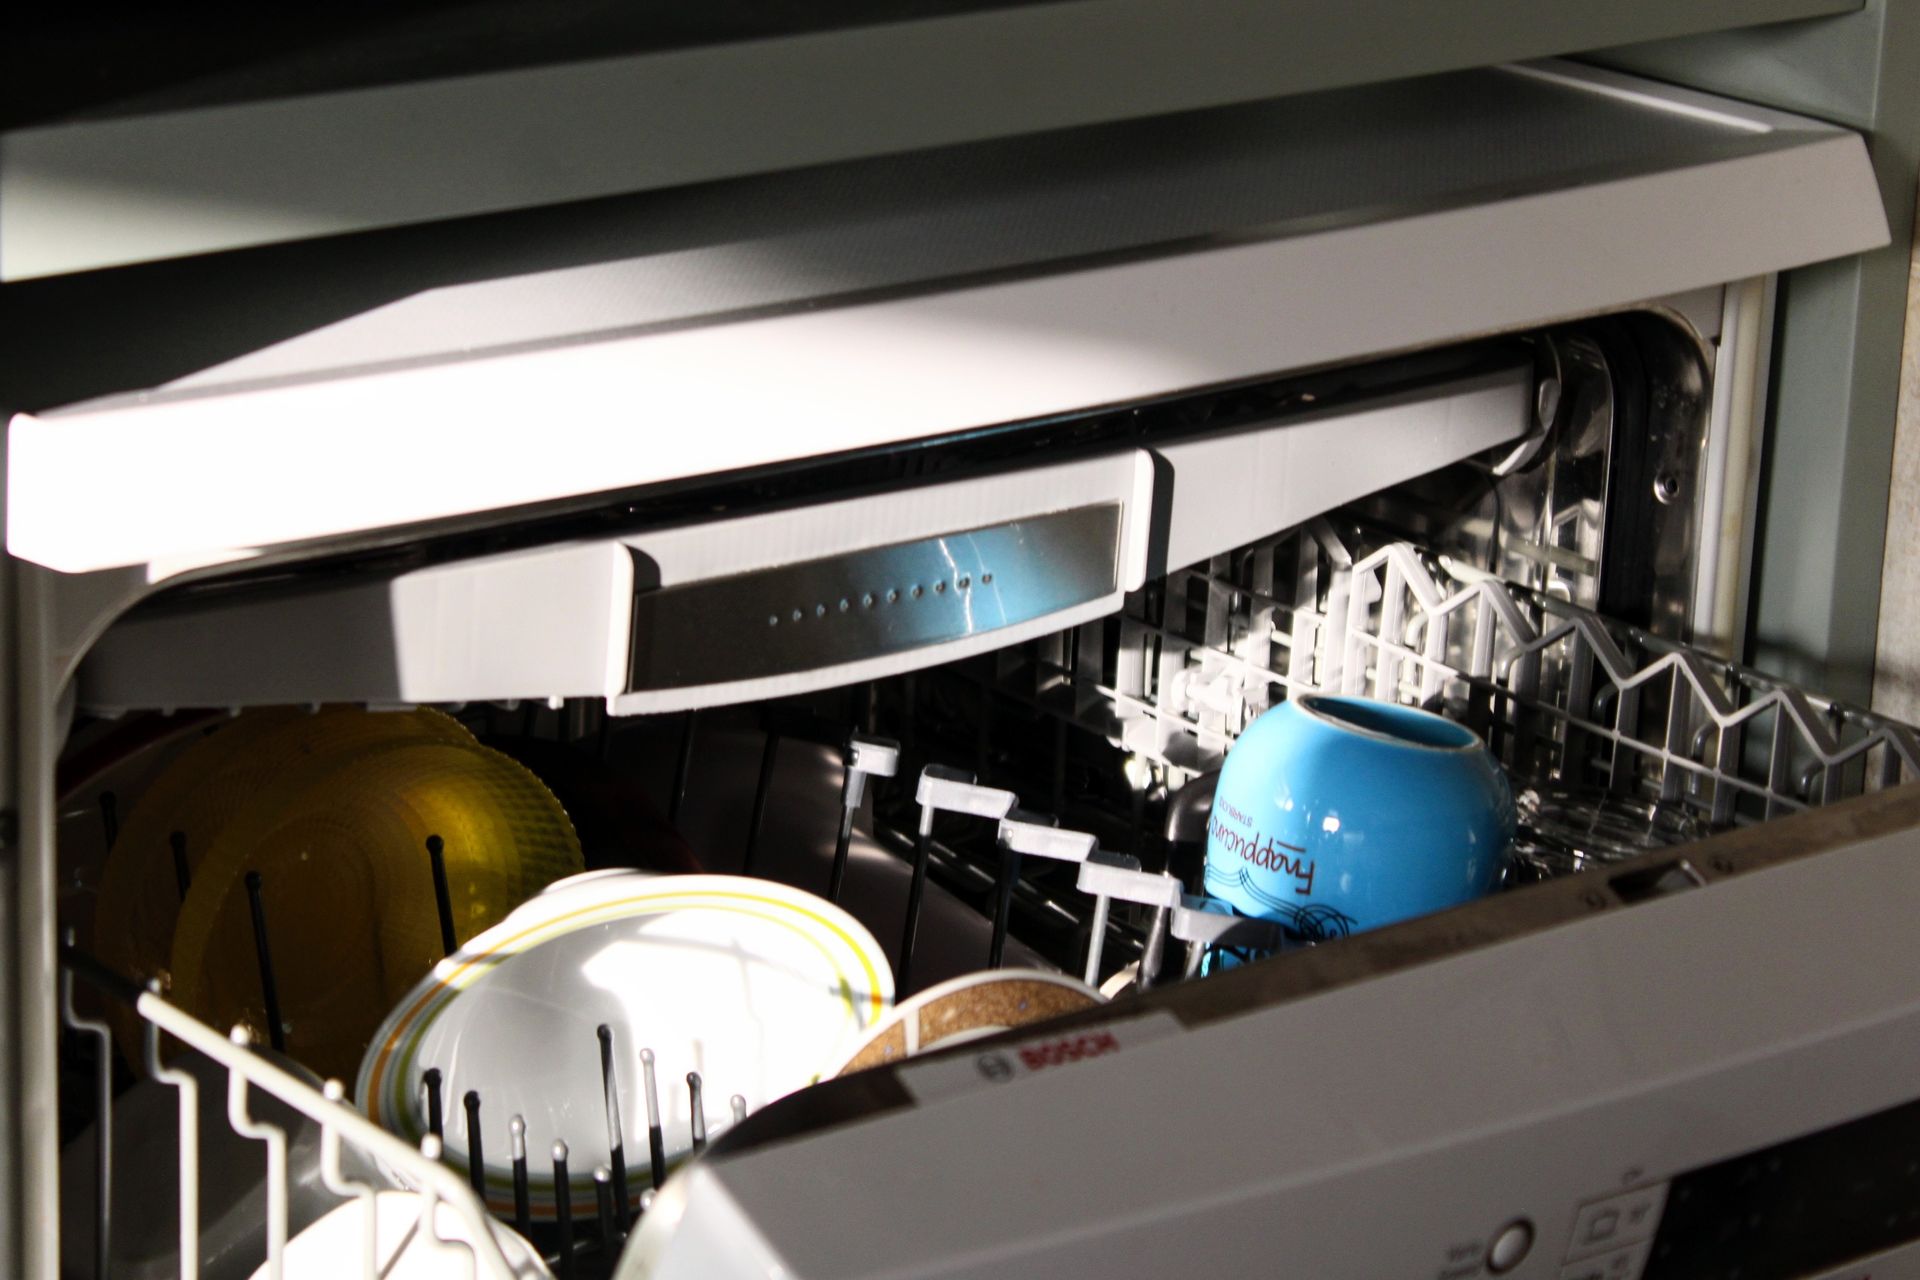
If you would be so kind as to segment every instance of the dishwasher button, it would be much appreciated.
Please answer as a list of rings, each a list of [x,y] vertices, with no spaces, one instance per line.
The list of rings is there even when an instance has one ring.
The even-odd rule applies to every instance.
[[[1642,1242],[1566,1265],[1560,1272],[1559,1280],[1639,1280],[1651,1250],[1651,1242]]]
[[[1501,1229],[1494,1238],[1487,1252],[1487,1267],[1493,1274],[1502,1274],[1516,1267],[1526,1256],[1533,1241],[1534,1233],[1532,1223],[1526,1219],[1517,1219]]]
[[[1667,1190],[1665,1183],[1645,1187],[1584,1205],[1577,1215],[1567,1257],[1573,1258],[1629,1245],[1651,1238],[1656,1228]]]

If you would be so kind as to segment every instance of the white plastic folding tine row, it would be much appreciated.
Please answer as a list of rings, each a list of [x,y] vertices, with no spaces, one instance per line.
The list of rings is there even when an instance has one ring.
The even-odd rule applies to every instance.
[[[938,764],[925,766],[917,782],[916,797],[920,812],[903,933],[896,966],[896,989],[905,994],[910,988],[910,977],[928,868],[931,859],[934,816],[941,811],[999,820],[1013,808],[1016,798],[1013,792],[977,784],[973,774]]]
[[[1114,898],[1152,908],[1154,915],[1140,969],[1143,985],[1152,981],[1148,971],[1158,968],[1157,937],[1163,947],[1167,915],[1183,898],[1181,882],[1169,875],[1142,871],[1138,860],[1131,856],[1094,852],[1082,863],[1077,880],[1078,889],[1093,896],[1095,904],[1087,958],[1086,980],[1090,985],[1098,981],[1106,928]]]
[[[1151,907],[1155,914],[1148,936],[1149,955],[1141,970],[1157,960],[1156,938],[1164,945],[1168,916],[1184,900],[1180,882],[1169,875],[1145,872],[1136,857],[1102,852],[1094,835],[1058,827],[1036,815],[1014,809],[1017,798],[1012,792],[975,783],[972,775],[941,765],[928,765],[922,770],[915,796],[922,809],[918,835],[922,851],[930,845],[934,814],[943,811],[997,819],[998,846],[1009,853],[1080,864],[1076,888],[1094,898],[1085,973],[1087,983],[1097,984],[1112,901],[1116,899]],[[913,919],[920,895],[915,891],[909,899],[908,944],[902,959],[910,953]],[[925,873],[925,852],[916,855],[916,878]]]

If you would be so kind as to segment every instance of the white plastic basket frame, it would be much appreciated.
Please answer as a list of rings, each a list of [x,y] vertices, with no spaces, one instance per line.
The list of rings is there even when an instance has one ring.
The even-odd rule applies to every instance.
[[[1602,761],[1614,789],[1649,791],[1719,825],[1824,803],[1920,776],[1920,735],[1909,727],[1595,615],[1577,606],[1462,569],[1449,575],[1410,543],[1392,543],[1349,563],[1329,530],[1308,530],[1168,575],[1156,621],[1137,597],[1122,623],[1115,687],[1104,688],[1126,748],[1185,774],[1216,765],[1239,732],[1278,697],[1304,692],[1330,692],[1458,710],[1471,702],[1502,731],[1525,721],[1534,740],[1547,740],[1556,773],[1577,748]]]

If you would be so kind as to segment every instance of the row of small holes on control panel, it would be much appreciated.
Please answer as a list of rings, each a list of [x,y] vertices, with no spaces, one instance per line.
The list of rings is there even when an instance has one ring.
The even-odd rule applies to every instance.
[[[873,592],[863,593],[858,602],[861,607],[869,609],[880,603],[890,604],[899,603],[904,593],[895,586],[878,595]],[[848,613],[855,603],[848,596],[837,600],[837,609],[830,610],[827,603],[816,603],[812,608],[812,617],[824,618],[831,612]],[[909,587],[904,594],[914,600],[923,598],[927,590],[926,586],[916,583]],[[971,590],[972,576],[963,574],[954,579],[954,587],[960,591]],[[790,613],[790,621],[797,624],[807,617],[807,610],[795,607]],[[931,590],[936,595],[945,594],[948,584],[944,578],[931,583]],[[777,627],[781,621],[780,614],[769,614],[767,621],[770,627]],[[981,585],[993,583],[993,573],[984,571],[980,577]]]

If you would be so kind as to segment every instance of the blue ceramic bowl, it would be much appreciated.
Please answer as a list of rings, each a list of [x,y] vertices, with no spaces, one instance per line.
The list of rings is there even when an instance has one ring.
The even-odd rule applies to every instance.
[[[1209,825],[1205,878],[1206,892],[1250,916],[1277,920],[1291,933],[1309,941],[1337,937],[1450,907],[1482,895],[1497,884],[1506,864],[1515,823],[1512,791],[1501,768],[1472,731],[1432,713],[1370,700],[1303,694],[1264,713],[1237,739],[1222,768]]]

